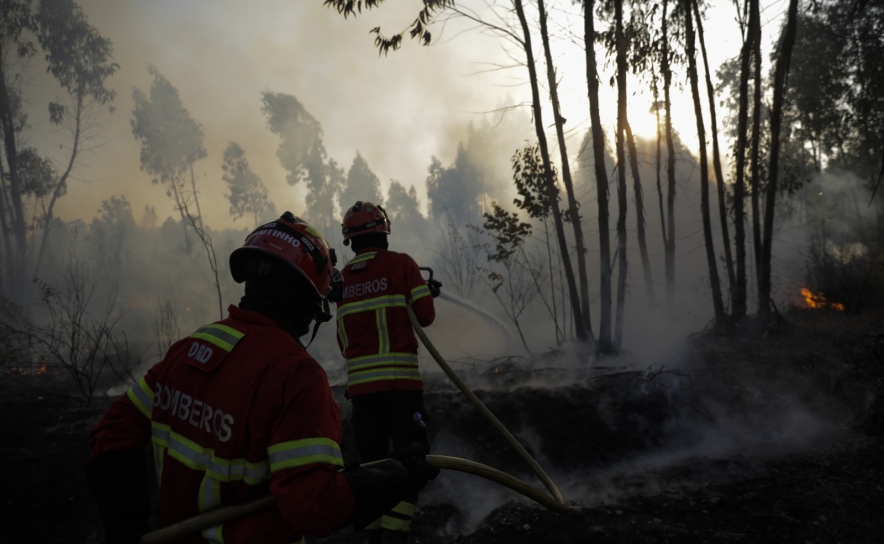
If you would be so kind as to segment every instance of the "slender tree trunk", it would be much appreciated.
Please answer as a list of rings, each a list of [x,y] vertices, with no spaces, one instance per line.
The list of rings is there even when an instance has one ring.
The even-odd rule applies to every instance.
[[[618,121],[616,138],[618,212],[617,230],[618,238],[618,279],[617,300],[614,336],[614,350],[619,352],[622,345],[625,305],[625,297],[627,274],[627,247],[626,224],[627,212],[625,146],[625,130],[628,123],[627,112],[627,100],[626,77],[627,70],[626,57],[626,39],[623,33],[623,23],[622,0],[614,0],[615,12],[615,30],[617,73],[618,103]]]
[[[558,238],[563,265],[567,279],[575,325],[576,336],[581,340],[586,340],[587,336],[582,315],[579,296],[564,230],[562,216],[558,202],[558,190],[553,177],[547,142],[543,124],[535,62],[530,37],[530,32],[523,8],[522,0],[513,0],[523,33],[523,42],[529,74],[532,95],[534,124],[543,161],[548,193],[550,200]]]
[[[198,199],[198,195],[195,184],[195,177],[194,172],[193,163],[192,161],[189,165],[193,196],[197,210],[197,218],[200,228],[203,228],[203,223],[201,213],[200,205]]]
[[[668,244],[666,222],[666,218],[664,208],[664,200],[661,180],[662,158],[662,125],[660,117],[660,113],[656,71],[652,69],[652,81],[655,104],[656,132],[656,184],[658,195],[659,210],[660,214],[661,230],[664,246],[664,255]]]
[[[697,32],[699,36],[705,73],[705,79],[710,113],[713,148],[713,165],[716,178],[719,216],[721,225],[721,234],[723,243],[730,298],[733,300],[733,291],[735,283],[735,273],[730,241],[724,184],[725,185],[720,156],[715,98],[715,93],[711,78],[705,44],[704,33],[697,1],[693,5],[695,17],[697,22]]]
[[[0,157],[0,227],[2,227],[2,232],[4,244],[4,258],[3,260],[6,264],[5,279],[7,282],[12,281],[14,270],[14,249],[10,231],[10,226],[7,217],[7,212],[12,213],[8,200],[9,196],[6,181],[6,175],[2,157]],[[0,288],[0,293],[7,296],[12,293],[6,292],[6,283],[5,281],[1,290]]]
[[[9,254],[8,259],[15,259],[14,272],[9,282],[10,294],[24,277],[27,264],[27,249],[26,228],[21,193],[21,181],[19,176],[17,150],[14,119],[5,78],[5,66],[2,61],[6,53],[2,48],[2,40],[0,40],[0,124],[3,130],[4,145],[9,173],[10,189],[10,200],[12,205],[11,220],[16,246],[16,254]]]
[[[706,254],[713,301],[713,305],[716,321],[720,325],[725,316],[712,234],[710,210],[708,177],[709,172],[706,145],[706,136],[701,104],[696,61],[695,37],[692,20],[691,5],[694,0],[684,0],[685,32],[689,77],[697,127],[700,161],[701,199],[701,208]]]
[[[665,248],[665,269],[667,292],[666,306],[668,311],[672,312],[675,292],[675,219],[674,208],[676,188],[675,171],[675,154],[672,123],[672,115],[670,91],[672,75],[670,65],[668,26],[667,14],[668,0],[663,0],[661,68],[664,81],[664,89],[665,133],[667,148],[667,222],[668,226],[667,241]]]
[[[773,103],[771,115],[771,144],[769,178],[765,203],[765,212],[762,257],[762,270],[759,288],[759,304],[758,313],[765,317],[770,310],[772,237],[774,221],[775,201],[777,189],[780,146],[780,135],[782,119],[782,112],[792,51],[795,39],[797,23],[797,10],[798,0],[790,0],[786,26],[781,44],[775,73]]]
[[[581,312],[588,338],[592,339],[591,317],[589,303],[589,293],[586,263],[586,253],[582,228],[582,221],[579,214],[579,205],[575,197],[563,127],[565,119],[561,116],[556,80],[547,28],[547,18],[543,0],[538,0],[541,36],[543,45],[547,71],[547,76],[560,154],[562,173],[562,179],[566,189],[569,207],[569,212],[574,233],[580,288]]]
[[[652,273],[647,249],[645,227],[643,193],[639,169],[636,144],[628,119],[625,126],[630,168],[632,175],[636,206],[638,240],[643,270],[647,301],[649,306],[653,306],[655,300]]]
[[[599,353],[611,353],[611,313],[612,307],[610,236],[609,230],[608,191],[608,179],[605,164],[605,154],[604,135],[600,117],[599,86],[594,45],[594,0],[584,0],[584,35],[587,78],[593,152],[597,192],[600,262],[600,314],[598,344]]]
[[[760,284],[761,237],[760,210],[759,202],[760,192],[760,152],[762,96],[761,47],[761,34],[759,4],[758,0],[752,1],[750,21],[754,21],[754,25],[750,25],[750,34],[753,44],[754,79],[753,96],[752,136],[750,154],[750,182],[752,218],[753,253],[756,277],[756,285]]]
[[[66,169],[60,177],[55,187],[48,207],[44,216],[44,226],[37,258],[35,265],[34,272],[35,278],[39,275],[49,236],[53,216],[54,205],[64,189],[77,157],[81,135],[81,124],[83,105],[83,94],[77,96],[77,104],[74,123],[75,122],[74,132],[72,140],[72,148]]]
[[[746,292],[745,218],[744,204],[745,196],[745,161],[747,137],[748,113],[748,84],[752,46],[751,30],[744,41],[741,53],[741,67],[739,83],[739,97],[737,139],[735,152],[736,174],[734,189],[735,238],[736,254],[735,262],[736,266],[736,281],[733,298],[733,316],[738,319],[744,317],[747,309]],[[750,15],[749,29],[753,28],[752,16]],[[756,2],[759,0],[746,0],[746,2]]]

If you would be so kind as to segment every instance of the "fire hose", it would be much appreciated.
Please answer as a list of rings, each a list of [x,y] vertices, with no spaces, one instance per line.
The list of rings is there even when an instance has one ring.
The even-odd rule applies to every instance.
[[[437,350],[420,325],[410,305],[406,306],[411,325],[424,345],[448,377],[489,422],[496,428],[516,451],[520,458],[527,463],[553,496],[549,495],[514,476],[480,463],[460,458],[441,455],[426,455],[427,462],[442,470],[451,470],[476,475],[509,488],[531,499],[549,509],[561,513],[574,513],[559,489],[540,466],[518,441],[457,375]],[[163,544],[193,533],[277,506],[275,496],[270,495],[259,499],[233,506],[218,508],[147,534],[140,539],[140,544]]]

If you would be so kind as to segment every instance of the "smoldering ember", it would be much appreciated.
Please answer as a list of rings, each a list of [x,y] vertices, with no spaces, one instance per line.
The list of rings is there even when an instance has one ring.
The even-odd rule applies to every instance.
[[[427,0],[195,1],[4,0],[0,2],[0,439],[0,541],[53,543],[218,542],[400,543],[737,542],[854,543],[884,539],[884,0]]]

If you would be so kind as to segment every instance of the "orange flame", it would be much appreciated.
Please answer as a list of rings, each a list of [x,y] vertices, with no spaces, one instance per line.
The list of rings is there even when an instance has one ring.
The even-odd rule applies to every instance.
[[[808,308],[819,309],[827,308],[839,311],[844,311],[845,307],[842,303],[832,302],[828,302],[823,294],[816,294],[805,287],[801,287],[801,295],[803,296]]]

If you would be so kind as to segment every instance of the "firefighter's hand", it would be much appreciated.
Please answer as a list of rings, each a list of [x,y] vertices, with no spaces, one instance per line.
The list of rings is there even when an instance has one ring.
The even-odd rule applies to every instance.
[[[430,279],[427,283],[427,285],[433,298],[440,296],[442,283],[434,279]]]
[[[440,470],[427,462],[424,448],[422,444],[418,442],[412,442],[409,446],[402,450],[395,451],[390,454],[390,458],[400,462],[407,470],[409,474],[409,485],[413,494],[417,494],[428,482],[436,477],[440,472]]]

